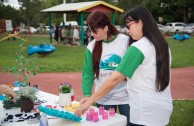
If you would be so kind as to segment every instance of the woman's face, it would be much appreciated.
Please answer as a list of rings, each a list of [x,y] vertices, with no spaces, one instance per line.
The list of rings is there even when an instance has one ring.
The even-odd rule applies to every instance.
[[[96,33],[95,33],[91,31],[91,36],[93,36],[96,41],[105,40],[107,40],[107,34],[108,28],[106,25],[104,28],[100,28],[96,29]]]
[[[131,36],[133,40],[138,40],[142,38],[143,37],[143,33],[142,29],[143,25],[142,21],[140,20],[137,22],[133,20],[133,19],[129,17],[126,21],[126,28],[127,26],[126,33],[130,36]]]

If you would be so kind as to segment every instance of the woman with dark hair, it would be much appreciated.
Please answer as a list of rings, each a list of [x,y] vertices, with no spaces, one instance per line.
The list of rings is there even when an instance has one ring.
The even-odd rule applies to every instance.
[[[93,36],[94,40],[89,43],[86,50],[85,55],[84,64],[82,72],[82,91],[85,97],[79,102],[82,104],[90,97],[92,93],[92,88],[95,81],[95,91],[96,91],[101,87],[103,83],[115,70],[125,53],[129,45],[129,37],[123,34],[119,33],[119,32],[111,23],[111,21],[109,17],[104,12],[100,11],[95,11],[90,14],[87,19],[86,22],[91,32],[91,36]],[[103,108],[107,110],[113,107],[116,111],[118,106],[120,114],[125,115],[129,121],[129,112],[128,97],[126,81],[124,78],[122,81],[107,94],[96,102],[97,107],[101,107],[99,106],[105,107]]]
[[[126,32],[127,32],[134,42],[128,49],[120,64],[112,74],[92,96],[83,104],[80,107],[74,114],[80,115],[84,113],[92,104],[94,102],[109,92],[113,88],[119,85],[118,83],[126,77],[127,77],[127,86],[129,99],[130,111],[130,126],[140,126],[144,125],[149,126],[163,126],[168,124],[172,110],[172,102],[170,86],[170,73],[171,55],[169,47],[158,28],[155,21],[149,11],[145,7],[139,6],[126,13],[125,20],[127,28]]]

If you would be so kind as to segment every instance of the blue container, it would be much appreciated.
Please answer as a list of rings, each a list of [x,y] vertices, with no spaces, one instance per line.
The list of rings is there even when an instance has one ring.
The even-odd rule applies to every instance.
[[[44,43],[40,44],[42,45],[35,46],[29,45],[28,48],[28,54],[29,56],[35,53],[42,54],[48,54],[54,52],[56,49],[53,45]]]
[[[4,95],[0,95],[0,101],[4,101],[6,98]]]

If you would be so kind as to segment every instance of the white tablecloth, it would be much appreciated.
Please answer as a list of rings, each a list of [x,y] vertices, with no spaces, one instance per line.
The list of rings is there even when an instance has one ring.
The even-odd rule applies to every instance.
[[[49,126],[126,126],[127,121],[126,117],[119,114],[117,114],[113,117],[109,117],[109,119],[107,120],[103,120],[100,115],[99,118],[99,122],[94,122],[86,121],[86,118],[84,114],[82,117],[82,121],[80,122],[75,122],[59,118],[51,119],[48,120]],[[38,96],[38,98],[42,100],[46,100],[47,102],[41,105],[59,105],[55,102],[58,101],[58,96],[51,94],[45,92],[39,91]],[[19,108],[4,109],[1,101],[0,103],[0,120],[4,120],[2,119],[5,118],[5,114],[8,113],[13,114],[17,114],[21,113]],[[33,126],[39,126],[39,123],[33,124],[29,124],[28,121],[25,121],[21,122],[17,122],[3,123],[3,126],[28,126],[26,125]],[[96,108],[95,106],[94,108]]]

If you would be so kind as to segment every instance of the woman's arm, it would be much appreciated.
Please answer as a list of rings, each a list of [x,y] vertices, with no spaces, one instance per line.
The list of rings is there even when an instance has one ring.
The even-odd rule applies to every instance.
[[[91,96],[92,92],[92,88],[94,83],[94,75],[92,63],[92,53],[88,50],[90,49],[86,49],[84,60],[84,65],[82,71],[82,83],[81,85],[82,91],[85,97],[87,97]]]
[[[75,114],[81,116],[79,115],[83,115],[89,108],[94,102],[101,98],[109,92],[121,81],[125,79],[125,76],[120,73],[116,71],[112,73],[110,77],[106,79],[106,80],[98,90],[83,104],[76,110]]]

